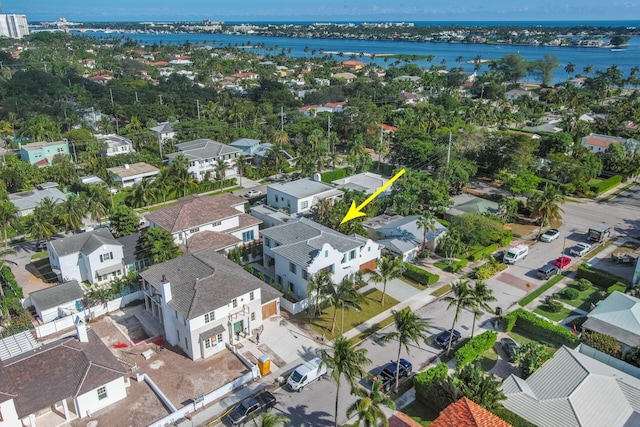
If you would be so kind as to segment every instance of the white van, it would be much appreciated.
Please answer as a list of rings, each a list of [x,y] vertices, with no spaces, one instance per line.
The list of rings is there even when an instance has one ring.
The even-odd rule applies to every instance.
[[[323,364],[321,358],[314,358],[314,359],[298,366],[288,378],[287,383],[291,390],[301,392],[305,386],[319,379],[323,378],[327,371],[326,364]]]
[[[522,243],[518,243],[513,245],[509,248],[505,254],[503,259],[505,263],[509,264],[513,264],[517,261],[525,258],[528,254],[528,246]]]

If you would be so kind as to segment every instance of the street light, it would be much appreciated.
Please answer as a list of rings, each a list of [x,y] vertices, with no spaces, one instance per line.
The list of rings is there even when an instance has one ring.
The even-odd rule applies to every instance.
[[[566,243],[567,238],[565,237],[563,240],[563,244],[561,254],[560,271],[561,272],[562,272],[564,263],[564,255],[565,251]]]

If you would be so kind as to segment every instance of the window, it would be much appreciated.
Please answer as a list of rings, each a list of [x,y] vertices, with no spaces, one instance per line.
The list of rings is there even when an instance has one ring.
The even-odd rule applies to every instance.
[[[186,318],[184,318],[183,321],[184,326],[186,327],[187,325]]]
[[[247,231],[242,233],[242,238],[243,242],[246,242],[254,240],[254,231],[252,230]]]
[[[251,291],[249,294],[249,300],[252,301],[256,298],[255,297],[254,291]]]
[[[295,274],[296,272],[296,265],[290,262],[290,272]]]
[[[221,333],[217,335],[216,338],[216,339],[218,343],[222,343],[223,341],[222,335]]]
[[[198,227],[194,228],[193,228],[189,230],[189,233],[196,233],[200,231],[200,228]]]
[[[294,292],[294,287],[293,283],[289,282],[288,283],[289,292],[292,293]]]
[[[328,258],[328,250],[325,250],[325,258]]]
[[[187,337],[184,338],[185,344],[185,348],[188,349],[189,349],[188,341]]]
[[[104,261],[112,260],[113,258],[113,253],[111,252],[110,252],[100,255],[100,258],[101,262],[106,262]]]
[[[174,312],[175,314],[176,319],[178,319],[178,315],[177,311]]]
[[[344,254],[341,262],[342,263],[344,264],[345,263],[348,261],[348,255],[346,254]]]
[[[204,340],[204,345],[205,349],[209,349],[211,346],[211,340],[209,337],[208,339]]]
[[[350,254],[350,259],[355,259],[356,257],[356,250],[352,250]]]
[[[309,202],[308,201],[305,201],[301,202],[300,208],[303,209],[307,209],[309,205]]]
[[[251,315],[251,321],[255,321],[256,318],[255,313],[256,312],[252,312]]]
[[[180,339],[180,335],[179,330],[176,331],[177,335],[177,341],[181,340]]]
[[[309,275],[308,276],[308,272],[306,270],[302,270],[302,275],[303,279],[307,280]]]
[[[283,284],[282,277],[280,275],[276,275],[276,280],[279,285],[282,285]]]
[[[270,247],[271,245],[270,240],[269,238],[265,238],[264,241],[266,247]]]
[[[107,398],[107,393],[106,386],[104,386],[97,389],[98,399],[101,400]]]
[[[211,311],[213,312],[206,313],[204,317],[205,321],[205,323],[207,323],[211,322],[215,320],[215,311]]]
[[[212,227],[216,227],[221,225],[221,221],[217,221],[212,223],[211,224]]]
[[[237,298],[234,298],[232,301],[232,306],[233,308],[237,308],[238,304]]]
[[[372,251],[371,250],[371,246],[368,247],[368,252]]]

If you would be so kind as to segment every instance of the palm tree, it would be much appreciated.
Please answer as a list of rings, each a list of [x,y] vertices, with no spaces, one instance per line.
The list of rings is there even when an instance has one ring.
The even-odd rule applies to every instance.
[[[157,195],[161,195],[163,202],[166,202],[167,194],[172,190],[174,183],[174,178],[171,172],[171,169],[167,167],[160,168],[160,170],[153,183],[157,191]]]
[[[265,413],[254,420],[255,427],[276,427],[280,425],[284,426],[290,419],[284,415],[280,414],[269,413]],[[260,423],[256,422],[259,418]]]
[[[182,190],[183,197],[185,197],[188,189],[198,187],[194,180],[193,174],[189,172],[185,169],[181,169],[174,175],[175,183],[176,187]]]
[[[120,185],[120,181],[117,180],[118,177],[114,173],[110,171],[106,171],[106,173],[102,179],[109,190],[111,199],[111,208],[114,209],[113,194],[115,189]]]
[[[83,199],[75,195],[70,195],[57,209],[62,223],[66,229],[74,231],[82,227],[84,218],[88,211],[87,206]]]
[[[452,288],[453,296],[445,298],[449,303],[447,309],[455,307],[455,314],[450,333],[451,334],[447,348],[447,354],[450,352],[455,326],[459,318],[460,312],[464,309],[474,308],[472,297],[472,292],[469,286],[469,281],[461,279],[452,284]]]
[[[355,414],[358,420],[358,425],[362,424],[366,427],[378,427],[381,423],[384,427],[388,427],[389,422],[381,407],[384,406],[395,410],[395,405],[394,401],[381,392],[382,384],[381,380],[375,380],[370,391],[358,386],[352,390],[352,394],[359,397],[347,410],[347,417],[350,418]]]
[[[471,296],[474,306],[474,314],[471,337],[473,338],[475,330],[475,326],[476,320],[481,314],[480,309],[483,309],[487,311],[492,311],[492,308],[487,304],[498,300],[493,296],[493,292],[486,284],[483,280],[477,280],[475,286],[471,290]]]
[[[133,187],[133,191],[131,195],[131,204],[135,207],[142,207],[150,205],[156,198],[157,188],[150,177],[144,177],[140,182]]]
[[[362,348],[358,349],[354,348],[354,343],[343,336],[339,336],[333,340],[332,350],[321,349],[322,362],[332,369],[331,377],[336,385],[335,413],[334,414],[334,426],[338,427],[338,414],[341,382],[343,375],[347,380],[352,389],[356,387],[356,381],[367,374],[365,366],[371,364],[371,360],[366,357],[367,350]]]
[[[417,344],[421,341],[428,345],[429,337],[428,329],[430,325],[407,308],[400,311],[392,310],[394,321],[396,331],[385,334],[381,341],[387,342],[393,339],[397,339],[399,344],[398,349],[396,365],[395,392],[398,388],[400,369],[400,356],[403,346],[408,353],[410,352],[409,345],[412,343]]]
[[[389,255],[377,259],[377,269],[374,273],[373,280],[378,283],[383,283],[383,288],[381,300],[381,304],[383,307],[386,294],[386,287],[389,280],[397,278],[404,272],[404,266],[402,260]]]
[[[224,181],[226,177],[226,172],[229,168],[229,166],[222,157],[219,157],[216,162],[214,168],[217,177],[220,181]]]
[[[239,176],[240,180],[239,181],[239,185],[242,186],[242,177],[244,176],[244,172],[247,165],[249,164],[245,156],[240,156],[236,158],[235,163],[237,168],[237,172]]]
[[[327,271],[321,271],[316,274],[309,277],[307,287],[307,294],[310,298],[313,294],[314,301],[313,308],[313,313],[310,317],[314,317],[318,314],[322,314],[320,303],[320,299],[321,295],[327,291],[331,287],[336,286],[332,283],[330,273]]]
[[[568,80],[570,79],[570,75],[575,72],[575,64],[571,62],[569,62],[564,69],[566,73],[567,71],[568,76]]]
[[[417,218],[416,225],[423,230],[423,237],[422,252],[424,253],[426,250],[426,238],[429,231],[434,232],[436,227],[435,222],[433,215],[430,211],[425,211]]]
[[[330,286],[329,291],[328,299],[334,308],[334,312],[331,330],[331,335],[334,334],[338,310],[339,306],[344,311],[345,305],[353,307],[358,310],[360,310],[359,304],[364,298],[362,294],[357,291],[354,281],[345,276],[338,285]]]
[[[19,222],[17,215],[17,209],[14,204],[7,200],[2,200],[0,203],[0,226],[3,230],[4,236],[5,250],[8,246],[8,228],[18,226]]]
[[[565,200],[564,196],[553,186],[547,186],[545,190],[533,196],[532,201],[532,214],[540,220],[540,226],[536,240],[542,233],[542,229],[548,221],[559,220],[561,219],[561,212],[563,212],[559,205],[561,203]]]

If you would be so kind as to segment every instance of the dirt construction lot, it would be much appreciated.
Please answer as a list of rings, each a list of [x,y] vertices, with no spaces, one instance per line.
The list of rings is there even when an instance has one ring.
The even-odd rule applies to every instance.
[[[130,345],[126,336],[110,317],[105,316],[90,323],[90,327],[100,336],[116,357],[137,368],[136,372],[130,372],[132,386],[127,390],[128,398],[95,414],[95,417],[77,420],[74,426],[85,426],[90,419],[98,420],[98,426],[134,426],[147,425],[169,413],[162,403],[144,382],[136,383],[136,374],[147,374],[173,404],[177,409],[189,403],[199,395],[208,393],[216,389],[249,371],[237,357],[227,350],[205,360],[194,361],[185,356],[180,350],[165,343],[160,346],[153,342],[149,343],[142,342],[134,346]],[[151,349],[151,356],[147,361],[141,354]],[[117,348],[126,344],[127,348]]]

